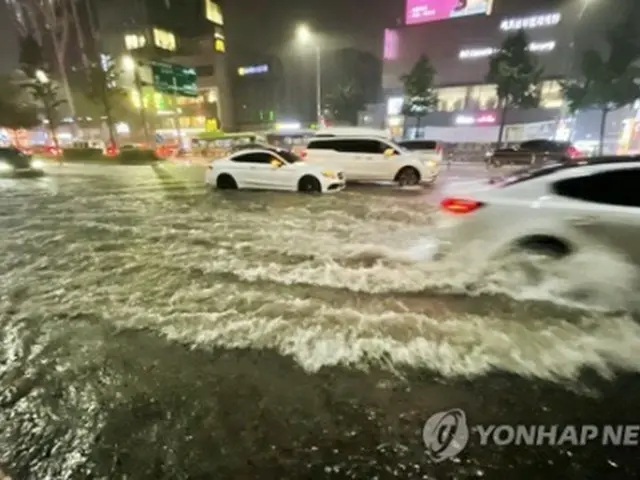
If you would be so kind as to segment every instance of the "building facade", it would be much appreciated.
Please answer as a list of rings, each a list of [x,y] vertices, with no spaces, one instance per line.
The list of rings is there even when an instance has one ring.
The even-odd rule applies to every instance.
[[[287,122],[284,103],[285,93],[285,83],[283,79],[283,67],[279,57],[254,54],[235,55],[231,74],[234,103],[234,116],[238,131],[252,131],[269,130],[275,128],[277,123]]]
[[[116,60],[127,58],[134,58],[144,84],[143,98],[132,89],[132,102],[137,108],[144,104],[153,117],[154,129],[164,135],[197,133],[206,129],[232,129],[234,125],[227,59],[224,16],[220,2],[211,0],[94,0],[93,9],[99,35],[100,51]],[[197,95],[187,96],[174,96],[152,90],[151,62],[164,62],[194,69],[197,80]]]
[[[536,56],[543,71],[543,81],[540,87],[541,102],[539,108],[507,111],[506,124],[519,128],[506,128],[507,140],[518,141],[523,131],[522,125],[540,125],[540,130],[535,135],[551,135],[562,115],[564,103],[560,81],[577,69],[581,52],[603,40],[605,31],[615,19],[611,8],[605,8],[602,2],[588,2],[584,0],[532,0],[528,2],[517,2],[506,0],[471,0],[459,3],[457,8],[450,10],[451,2],[432,0],[406,0],[405,25],[385,30],[383,50],[384,59],[382,80],[385,99],[384,123],[396,133],[412,137],[437,133],[444,142],[459,139],[462,128],[470,141],[487,141],[490,137],[495,140],[500,119],[495,85],[488,84],[485,79],[489,69],[489,61],[508,34],[524,29],[530,38],[529,48]],[[403,89],[401,77],[408,73],[421,55],[427,56],[435,70],[439,101],[437,111],[420,119],[421,128],[417,130],[415,119],[406,119],[401,115]],[[372,123],[381,123],[381,118],[373,118]]]

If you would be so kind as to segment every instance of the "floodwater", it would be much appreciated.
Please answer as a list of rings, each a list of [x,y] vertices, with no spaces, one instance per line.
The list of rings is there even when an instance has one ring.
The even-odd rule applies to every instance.
[[[630,447],[485,447],[473,443],[457,459],[436,464],[426,455],[421,437],[423,422],[441,409],[463,408],[473,422],[639,423],[640,330],[632,306],[635,270],[606,251],[596,250],[533,275],[521,263],[489,265],[471,257],[439,263],[419,256],[429,241],[433,210],[446,184],[482,178],[483,171],[462,168],[446,173],[436,191],[358,185],[338,194],[320,197],[285,193],[206,191],[201,166],[113,167],[51,166],[47,178],[0,181],[1,270],[0,335],[0,466],[15,479],[118,478],[139,479],[368,478],[493,478],[506,474],[532,479],[553,474],[571,478],[636,478],[640,462]]]

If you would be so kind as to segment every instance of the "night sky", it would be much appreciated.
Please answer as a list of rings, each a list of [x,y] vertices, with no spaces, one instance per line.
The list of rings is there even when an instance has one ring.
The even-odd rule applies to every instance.
[[[301,22],[307,22],[313,29],[322,34],[327,45],[341,46],[352,44],[380,55],[382,50],[382,34],[384,27],[395,25],[396,19],[402,15],[405,0],[226,0],[227,32],[231,48],[237,47],[258,50],[266,46],[277,51],[286,45],[293,37],[296,25]]]

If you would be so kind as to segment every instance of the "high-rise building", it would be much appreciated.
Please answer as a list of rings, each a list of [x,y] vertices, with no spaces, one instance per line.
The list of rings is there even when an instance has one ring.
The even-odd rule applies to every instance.
[[[166,99],[154,91],[151,103],[158,114],[156,128],[160,130],[175,131],[173,123],[178,116],[181,131],[185,133],[202,131],[215,118],[215,125],[228,130],[233,128],[233,121],[227,67],[224,14],[220,2],[211,0],[93,0],[92,11],[99,37],[99,51],[114,58],[133,57],[141,67],[148,67],[150,63],[159,61],[194,69],[197,76],[198,95],[194,97],[181,96],[173,99]]]
[[[488,84],[486,80],[490,60],[508,34],[524,30],[529,38],[529,50],[533,52],[543,70],[543,80],[540,86],[541,102],[538,109],[512,109],[505,114],[507,140],[518,141],[523,135],[544,136],[553,135],[559,119],[564,115],[564,101],[560,82],[579,67],[581,52],[603,40],[618,11],[611,8],[611,2],[579,0],[531,0],[527,2],[508,0],[468,0],[456,2],[440,0],[405,0],[405,16],[403,25],[387,29],[384,34],[382,83],[386,102],[386,124],[398,135],[438,136],[438,140],[456,142],[463,138],[469,141],[494,141],[501,117],[495,85]],[[406,118],[402,115],[403,95],[402,75],[409,73],[421,55],[427,56],[436,73],[435,79],[439,101],[436,111],[420,119],[419,131],[416,118]],[[610,121],[621,123],[613,114]]]

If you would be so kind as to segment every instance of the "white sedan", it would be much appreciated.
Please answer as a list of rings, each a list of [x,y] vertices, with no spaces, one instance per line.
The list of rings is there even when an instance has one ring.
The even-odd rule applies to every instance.
[[[314,193],[322,193],[342,190],[345,186],[345,177],[343,173],[308,164],[295,154],[286,150],[275,148],[253,148],[238,151],[222,159],[212,161],[208,168],[206,175],[206,184],[219,189],[262,189],[296,191]]]

